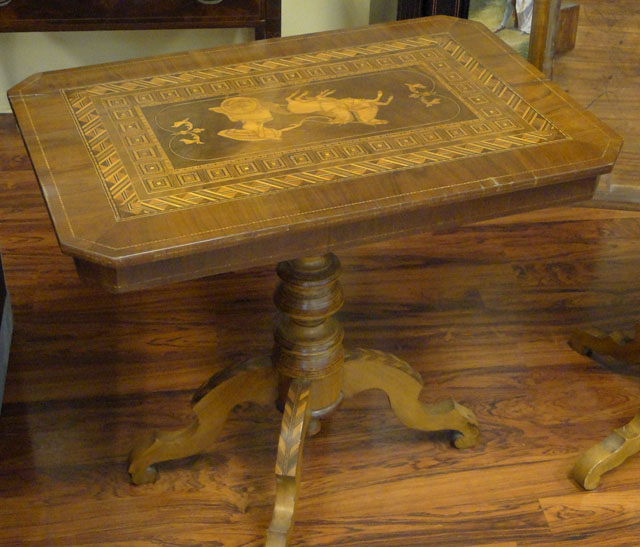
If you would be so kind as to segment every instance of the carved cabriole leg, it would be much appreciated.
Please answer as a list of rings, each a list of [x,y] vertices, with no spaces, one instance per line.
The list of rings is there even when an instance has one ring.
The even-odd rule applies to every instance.
[[[598,485],[603,474],[621,465],[626,459],[640,451],[640,413],[637,413],[631,421],[622,427],[613,431],[609,436],[583,453],[575,464],[572,473],[576,481],[587,490],[595,489]],[[604,357],[610,357],[620,362],[632,365],[640,364],[640,323],[636,327],[636,335],[633,340],[618,331],[608,335],[599,331],[588,332],[584,331],[575,332],[570,336],[569,344],[574,350],[581,354],[590,356],[594,354]]]
[[[311,419],[309,400],[310,394],[310,384],[307,380],[293,379],[290,384],[284,409],[275,470],[276,476],[276,497],[272,521],[268,529],[266,547],[278,547],[287,545],[293,526],[296,502],[298,497],[304,439]]]
[[[396,415],[403,424],[410,428],[426,431],[452,430],[456,432],[455,445],[459,448],[467,448],[476,444],[479,437],[478,422],[472,411],[450,399],[432,404],[424,404],[417,399],[423,387],[423,381],[417,372],[405,362],[390,354],[371,350],[356,349],[346,357],[343,389],[344,397],[350,397],[369,389],[379,389],[385,392]]]
[[[238,366],[229,368],[214,376],[201,388],[195,393],[193,411],[196,417],[191,424],[181,430],[164,432],[153,432],[150,437],[132,450],[129,459],[129,473],[134,484],[153,482],[157,474],[154,463],[182,458],[204,452],[210,448],[221,430],[230,411],[237,405],[243,402],[253,402],[264,405],[273,405],[277,395],[277,379],[271,363],[268,358],[250,360]]]

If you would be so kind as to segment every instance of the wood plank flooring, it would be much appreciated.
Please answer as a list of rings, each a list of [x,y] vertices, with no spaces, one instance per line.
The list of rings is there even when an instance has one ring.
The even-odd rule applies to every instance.
[[[607,475],[595,492],[583,492],[568,476],[577,455],[632,417],[640,405],[638,371],[607,369],[573,352],[566,343],[571,329],[595,326],[604,330],[633,330],[640,313],[640,212],[578,207],[540,211],[467,227],[453,233],[415,237],[350,250],[341,254],[346,303],[340,315],[346,331],[346,345],[391,351],[413,364],[426,380],[425,402],[452,396],[475,411],[483,428],[480,446],[461,452],[451,447],[445,434],[430,435],[405,429],[396,420],[381,393],[368,392],[346,402],[306,445],[294,546],[490,546],[637,545],[640,528],[640,456]],[[256,269],[132,294],[110,295],[79,281],[70,259],[60,254],[41,197],[10,115],[0,117],[0,242],[14,308],[15,330],[0,426],[0,545],[229,546],[261,545],[270,519],[275,487],[273,473],[280,416],[274,408],[240,406],[209,453],[161,466],[158,483],[137,487],[128,484],[126,455],[133,442],[151,428],[176,428],[188,421],[191,390],[227,364],[270,350],[274,270]]]
[[[625,142],[618,161],[611,176],[603,180],[597,191],[597,199],[640,204],[640,100],[640,13],[637,0],[579,0],[580,12],[575,50],[554,59],[553,70],[553,80],[571,94],[578,102],[614,128],[623,138]]]

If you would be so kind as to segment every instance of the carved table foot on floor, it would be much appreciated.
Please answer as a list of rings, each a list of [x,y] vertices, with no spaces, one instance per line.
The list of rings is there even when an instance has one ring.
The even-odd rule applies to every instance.
[[[129,473],[134,484],[141,484],[155,481],[157,474],[154,463],[187,457],[207,451],[212,445],[222,428],[230,411],[239,404],[245,402],[253,402],[264,405],[273,405],[277,397],[277,377],[269,357],[249,360],[237,366],[228,368],[215,375],[194,394],[193,403],[194,420],[185,428],[175,431],[155,431],[143,442],[131,451],[129,459]]]
[[[572,473],[576,481],[587,490],[595,489],[598,485],[603,474],[621,465],[626,459],[640,451],[640,412],[628,423],[622,427],[613,431],[609,436],[600,443],[592,447],[582,454],[574,466]]]
[[[410,365],[391,354],[373,350],[358,349],[347,355],[344,366],[344,375],[343,392],[345,397],[350,397],[369,389],[379,389],[385,392],[392,408],[399,420],[407,427],[424,431],[453,431],[455,436],[454,442],[456,447],[461,448],[473,447],[477,442],[479,437],[478,421],[472,411],[450,399],[431,404],[421,403],[418,398],[424,385],[421,377]]]
[[[631,365],[640,364],[640,322],[636,327],[636,331],[635,338],[631,338],[619,331],[613,332],[609,335],[601,331],[593,329],[588,331],[575,331],[570,337],[569,344],[576,352],[590,357],[594,354],[612,358],[619,362]]]
[[[631,421],[622,427],[613,431],[608,437],[582,454],[574,466],[572,473],[575,480],[587,490],[595,489],[598,485],[603,474],[621,465],[626,459],[640,451],[640,412]],[[615,332],[609,335],[600,331],[580,331],[572,334],[568,344],[578,353],[592,357],[612,358],[618,362],[633,365],[640,364],[640,323],[636,327],[636,335],[633,339],[619,332]]]

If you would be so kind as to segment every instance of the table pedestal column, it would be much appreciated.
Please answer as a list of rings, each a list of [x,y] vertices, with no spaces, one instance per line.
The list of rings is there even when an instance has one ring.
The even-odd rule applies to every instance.
[[[343,304],[343,294],[339,283],[340,263],[334,255],[307,258],[279,263],[277,271],[282,281],[275,292],[274,302],[280,313],[275,331],[272,358],[279,380],[279,406],[284,410],[276,464],[276,498],[273,516],[267,535],[267,546],[286,545],[293,526],[296,501],[298,497],[303,444],[307,431],[312,435],[320,430],[319,418],[326,415],[340,404],[344,361],[343,330],[333,316]]]
[[[309,404],[313,421],[311,433],[316,433],[319,428],[318,418],[322,417],[338,406],[342,398],[341,390],[343,374],[344,350],[342,345],[343,329],[333,316],[343,305],[343,293],[339,282],[340,266],[338,259],[333,254],[320,257],[307,258],[279,263],[277,271],[282,281],[275,291],[274,302],[279,312],[274,337],[273,363],[279,374],[280,395],[279,400],[283,409],[291,381],[295,379],[307,380],[311,383]]]

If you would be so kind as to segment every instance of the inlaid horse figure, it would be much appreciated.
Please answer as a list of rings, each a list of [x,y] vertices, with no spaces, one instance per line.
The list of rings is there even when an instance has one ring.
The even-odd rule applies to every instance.
[[[286,97],[288,111],[295,114],[316,114],[324,116],[330,119],[329,124],[344,124],[354,122],[358,122],[370,125],[385,124],[389,121],[376,118],[380,106],[386,106],[393,100],[392,94],[385,101],[381,100],[383,92],[379,91],[374,99],[349,98],[338,99],[331,96],[336,90],[324,90],[314,96],[310,96],[308,91],[301,92],[297,91]]]

